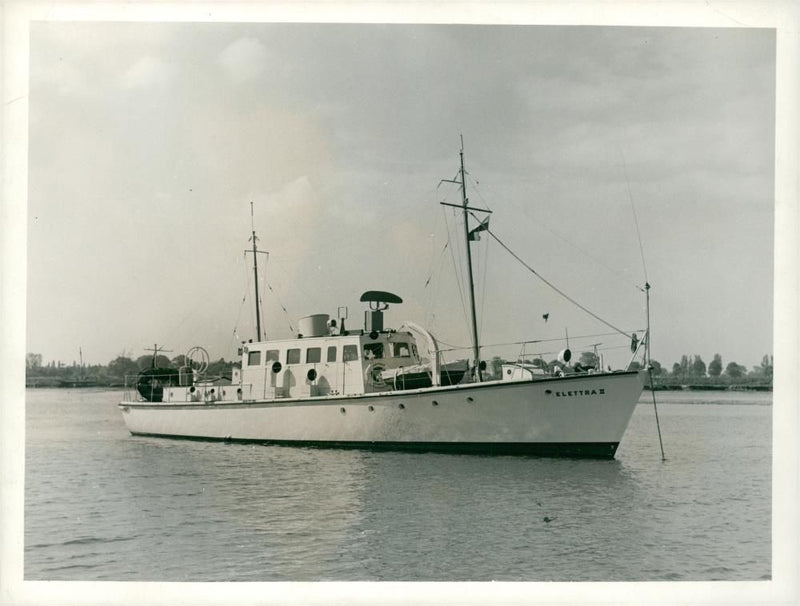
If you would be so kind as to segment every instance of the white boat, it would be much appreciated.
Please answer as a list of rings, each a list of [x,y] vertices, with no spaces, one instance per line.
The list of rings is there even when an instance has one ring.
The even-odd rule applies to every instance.
[[[428,330],[409,322],[396,329],[384,327],[384,310],[403,301],[396,294],[367,290],[360,299],[369,305],[361,328],[345,330],[344,319],[316,313],[298,322],[298,339],[262,340],[259,311],[257,306],[257,338],[241,345],[241,364],[234,367],[230,379],[213,379],[205,375],[209,355],[199,346],[187,354],[188,365],[181,369],[151,369],[140,374],[119,405],[128,430],[134,435],[266,443],[301,446],[340,447],[604,458],[613,458],[641,394],[647,374],[645,370],[600,371],[558,366],[553,373],[522,361],[503,364],[501,377],[486,381],[477,334],[469,242],[475,239],[468,229],[468,212],[479,210],[468,207],[462,149],[459,181],[462,203],[464,218],[472,323],[472,361],[461,366],[445,365],[436,339]],[[252,236],[254,259],[257,253],[255,230]],[[569,363],[568,348],[561,358]]]

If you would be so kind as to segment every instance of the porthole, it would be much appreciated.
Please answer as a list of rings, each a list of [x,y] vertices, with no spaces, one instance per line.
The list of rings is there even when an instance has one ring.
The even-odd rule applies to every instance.
[[[369,404],[368,409],[370,412],[374,411],[374,408],[371,404],[370,406]]]
[[[400,403],[398,406],[398,408],[402,410],[403,409],[405,409],[405,407],[403,403]]]
[[[340,410],[341,413],[344,414],[346,413],[346,409],[343,407],[341,407]]]
[[[432,402],[432,406],[436,407],[439,404],[438,401],[434,400]]]
[[[549,395],[550,394],[552,394],[552,390],[548,389],[544,391],[546,392],[545,393]]]
[[[466,398],[466,401],[470,403],[474,402],[474,398],[473,398],[470,396]]]

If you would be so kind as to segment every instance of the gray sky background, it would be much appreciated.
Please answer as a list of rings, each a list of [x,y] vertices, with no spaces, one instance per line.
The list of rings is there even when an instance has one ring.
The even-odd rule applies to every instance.
[[[263,267],[266,328],[271,337],[290,336],[289,325],[308,313],[335,313],[338,305],[348,305],[350,327],[361,324],[360,293],[369,289],[391,290],[406,300],[388,311],[390,325],[408,318],[429,326],[446,344],[468,345],[468,331],[446,239],[461,227],[439,201],[459,202],[458,189],[438,182],[456,176],[460,134],[464,134],[471,203],[492,208],[491,229],[538,272],[612,324],[626,330],[644,329],[644,275],[631,198],[638,217],[652,299],[653,357],[669,367],[685,353],[753,366],[772,350],[775,93],[775,32],[768,29],[516,26],[88,23],[32,23],[30,45],[27,351],[71,363],[82,346],[85,362],[104,364],[123,352],[136,358],[156,341],[176,354],[201,344],[215,357],[235,358],[237,340],[253,337],[250,260],[243,255],[250,232],[250,201],[255,202],[255,227],[270,261]],[[577,336],[609,331],[542,284],[485,235],[475,247],[482,339],[489,344],[562,337],[568,328],[573,349],[584,350]],[[603,336],[584,341],[620,346],[621,340]],[[527,351],[550,351],[563,345],[546,343]]]

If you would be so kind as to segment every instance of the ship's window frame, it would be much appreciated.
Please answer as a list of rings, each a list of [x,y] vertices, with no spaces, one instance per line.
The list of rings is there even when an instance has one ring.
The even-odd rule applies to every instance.
[[[354,344],[349,345],[344,345],[343,350],[342,361],[344,362],[359,361],[358,345]]]
[[[321,363],[321,355],[322,347],[309,347],[306,351],[306,363],[312,364],[313,363]]]
[[[261,366],[261,350],[250,350],[248,353],[247,366]]]
[[[392,345],[393,345],[392,349],[393,357],[398,358],[411,358],[412,356],[411,349],[409,343],[405,342],[393,342]],[[402,347],[405,349],[405,353],[399,353]]]
[[[291,348],[286,350],[286,365],[293,365],[300,364],[301,358],[301,348]]]
[[[269,349],[271,350],[266,350],[265,355],[265,364],[271,361],[279,361],[280,357],[280,350],[276,349]]]
[[[383,342],[376,342],[374,343],[365,343],[363,346],[363,354],[365,358],[370,359],[384,359],[384,351],[385,351]]]
[[[327,347],[326,360],[328,363],[337,362],[337,351],[338,349],[336,345],[331,345]]]

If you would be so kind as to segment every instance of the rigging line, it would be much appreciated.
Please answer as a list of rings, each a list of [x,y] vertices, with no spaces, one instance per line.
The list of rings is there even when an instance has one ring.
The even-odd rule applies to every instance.
[[[250,274],[248,270],[246,265],[246,261],[247,251],[243,251],[243,260],[242,267],[245,277],[244,281],[245,285],[244,294],[242,295],[242,299],[237,316],[234,326],[234,332],[237,332],[241,318],[242,310],[246,302],[248,294],[250,291]]]
[[[464,317],[464,321],[468,323],[468,318],[462,283],[463,281],[461,273],[463,272],[463,268],[459,268],[455,253],[452,246],[449,247],[454,268],[454,274],[456,278],[457,285],[461,303],[462,311]],[[450,231],[450,226],[447,222],[448,238],[448,242],[451,242]],[[458,247],[459,239],[455,239]],[[460,259],[462,255],[459,254]]]
[[[434,230],[434,234],[439,227],[439,219],[443,222],[448,235],[438,257],[432,259],[428,277],[423,287],[424,297],[423,301],[424,305],[424,309],[430,325],[434,325],[436,314],[434,303],[436,301],[438,292],[441,288],[441,280],[439,279],[443,272],[443,268],[446,262],[446,254],[450,245],[447,224],[446,210],[444,206],[440,206],[442,214],[437,220]],[[433,288],[428,288],[433,281]],[[435,274],[436,280],[433,279]]]
[[[647,367],[658,435],[661,452],[662,461],[666,460],[664,451],[656,400],[655,390],[653,384],[653,378],[652,367],[650,357],[650,335],[649,292],[650,286],[648,277],[638,219],[632,197],[627,171],[627,164],[625,159],[624,150],[620,149],[623,160],[623,165],[629,197],[636,227],[645,281],[645,286],[641,289],[646,295],[647,330],[644,354],[644,360]]]
[[[491,207],[483,196],[480,190],[479,183],[478,181],[473,179],[470,176],[471,191],[476,192],[478,196],[484,204],[485,208],[491,211],[492,209]]]
[[[622,330],[602,318],[581,304],[558,288],[525,262],[504,243],[487,227],[486,232],[490,235],[510,254],[527,269],[555,291],[563,297],[588,314],[600,322],[623,335],[630,336]]]
[[[580,252],[593,262],[616,276],[626,283],[632,286],[638,290],[641,290],[638,284],[632,281],[624,274],[599,260],[588,251],[573,242],[550,227],[539,219],[535,223],[568,245]],[[491,209],[477,186],[473,184],[473,190],[476,192],[487,209]],[[473,215],[474,218],[479,219],[474,214]]]
[[[488,262],[489,246],[484,246],[483,270],[482,275],[481,310],[480,330],[481,338],[483,335],[484,323],[486,316],[485,312],[486,298],[486,292],[488,269]]]
[[[534,344],[554,342],[563,342],[564,338],[562,337],[555,337],[557,338],[541,339],[535,339],[522,341],[501,343],[493,343],[484,345],[487,347],[493,347],[512,346]],[[611,333],[599,333],[591,335],[583,335],[571,336],[570,339],[575,341],[587,339],[592,339],[605,336],[614,336],[620,333],[617,332]],[[613,347],[628,348],[629,344],[616,346],[606,346],[609,348]],[[628,338],[628,333],[621,333]],[[450,344],[444,343],[446,345]]]
[[[642,289],[621,272],[604,263],[598,259],[588,251],[579,246],[544,223],[540,220],[536,220],[536,224],[542,227],[553,235],[580,252],[592,261],[618,277],[625,282],[633,286],[638,290]],[[472,185],[472,189],[478,196],[486,208],[491,210],[491,207],[481,193],[477,180],[469,179]],[[473,217],[477,220],[479,219],[473,213]],[[638,232],[638,222],[637,224],[637,234]]]
[[[291,322],[291,317],[288,311],[281,301],[277,291],[274,290],[269,282],[265,282],[268,289],[275,297],[279,305],[283,311],[285,313],[290,332],[293,334],[295,332]]]
[[[620,149],[623,161],[623,168],[626,180],[628,194],[633,214],[639,246],[644,275],[646,283],[650,281],[648,279],[642,240],[639,225],[638,218],[631,191],[630,184],[627,172],[627,165],[625,157],[624,150]]]
[[[291,334],[296,333],[292,324],[292,318],[280,297],[277,290],[273,289],[271,283],[265,280],[265,285],[274,296],[277,303],[286,316],[286,320]],[[288,275],[280,263],[275,262],[274,258],[272,264],[273,268],[279,270],[284,276]]]
[[[446,251],[449,245],[449,240],[445,242],[438,259],[432,259],[429,268],[428,272],[428,276],[424,284],[423,289],[426,289],[429,285],[433,277],[434,268],[441,263],[441,258]],[[443,215],[445,212],[444,206],[442,207]],[[445,219],[446,222],[446,216]]]
[[[539,220],[537,224],[553,235],[583,254],[592,261],[623,280],[625,282],[633,286],[640,291],[640,287],[621,272],[602,262],[589,252],[568,239],[551,228]]]

